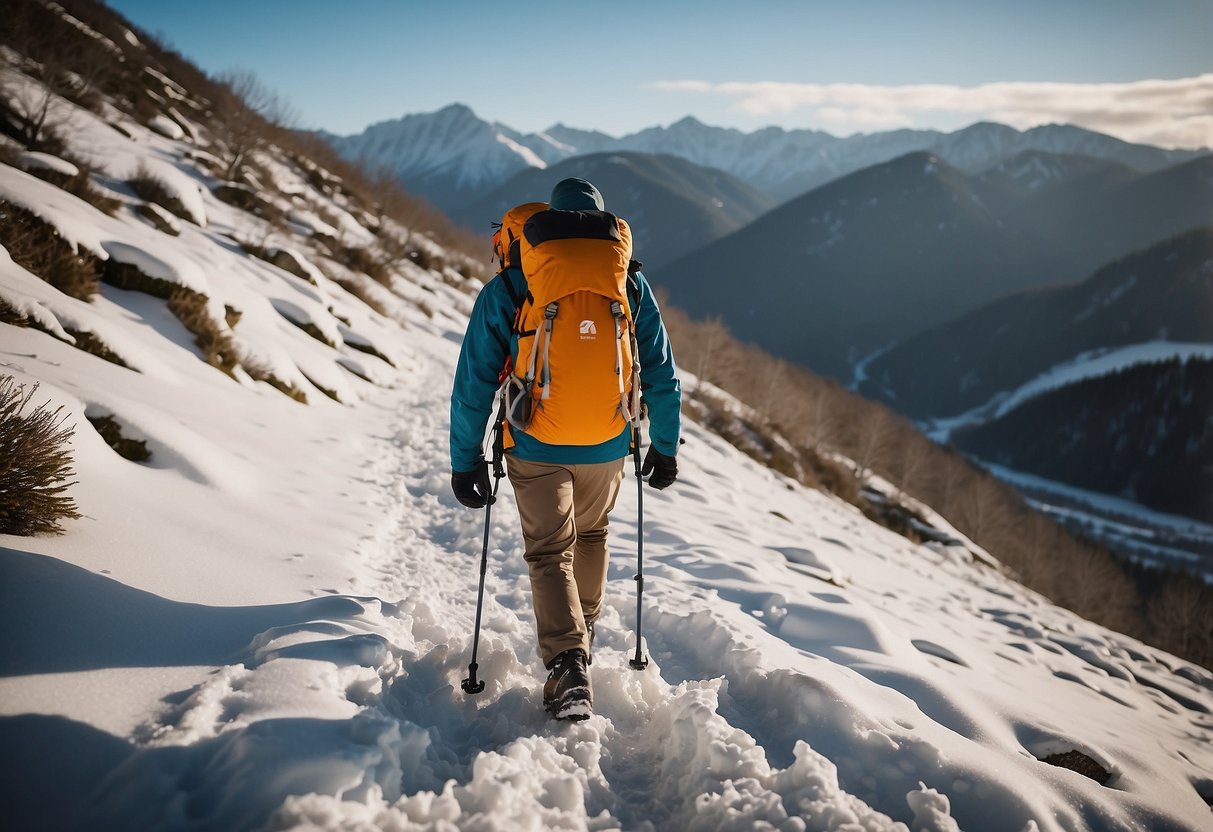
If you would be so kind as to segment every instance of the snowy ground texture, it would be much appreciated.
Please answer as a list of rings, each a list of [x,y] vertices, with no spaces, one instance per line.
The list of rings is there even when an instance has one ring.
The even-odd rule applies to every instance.
[[[0,165],[1,195],[39,213],[84,247],[206,292],[221,319],[225,304],[244,313],[234,331],[246,350],[310,393],[305,406],[238,372],[234,379],[207,365],[162,300],[109,287],[89,305],[63,296],[0,253],[0,296],[64,337],[0,324],[0,369],[71,415],[81,517],[60,538],[0,538],[0,814],[6,829],[395,829],[1166,830],[1213,829],[1213,675],[1078,618],[1015,584],[973,546],[919,546],[867,521],[853,508],[756,465],[714,435],[690,424],[675,487],[645,494],[647,671],[631,671],[637,497],[630,477],[612,522],[612,576],[592,668],[597,714],[581,724],[554,723],[544,715],[523,551],[508,483],[493,514],[480,669],[486,692],[469,698],[459,688],[469,659],[483,514],[461,508],[449,493],[446,444],[449,385],[470,299],[452,275],[404,268],[380,315],[337,286],[311,237],[338,222],[356,239],[357,213],[302,181],[283,160],[265,159],[280,193],[293,193],[295,224],[275,242],[316,270],[315,285],[242,253],[231,236],[256,232],[253,218],[213,198],[210,180],[185,155],[204,141],[204,127],[155,132],[125,119],[131,139],[77,110],[71,142],[103,167],[128,207],[110,219],[26,173]],[[135,216],[136,200],[119,185],[141,159],[168,171],[191,215],[173,238]],[[110,415],[154,452],[148,465],[120,459],[90,427],[84,416]],[[73,348],[64,330],[95,332],[128,362],[129,370]],[[1040,758],[1077,750],[1110,773],[1104,784]],[[396,366],[349,345],[371,343]],[[328,346],[286,319],[331,335]]]

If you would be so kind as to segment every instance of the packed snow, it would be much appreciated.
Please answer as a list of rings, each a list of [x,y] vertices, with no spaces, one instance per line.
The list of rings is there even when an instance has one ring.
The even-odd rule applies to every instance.
[[[484,514],[462,508],[450,494],[446,443],[450,382],[471,299],[445,275],[404,263],[380,314],[326,278],[317,285],[243,253],[231,240],[258,221],[197,189],[199,215],[175,238],[153,230],[128,207],[111,219],[23,172],[0,166],[0,196],[30,207],[83,247],[185,280],[202,279],[214,309],[242,312],[232,332],[248,353],[309,393],[306,406],[239,372],[234,379],[209,366],[161,299],[107,286],[91,304],[67,298],[5,257],[0,258],[0,295],[55,334],[0,324],[0,368],[74,422],[75,495],[82,514],[58,537],[0,537],[0,747],[5,755],[6,825],[43,829],[529,829],[1032,830],[1209,829],[1213,781],[1213,674],[1059,609],[1014,582],[995,561],[949,530],[948,541],[919,545],[870,522],[854,507],[762,468],[710,431],[688,423],[677,484],[645,495],[644,672],[633,671],[638,482],[630,476],[613,515],[611,579],[592,664],[596,715],[573,725],[546,718],[517,510],[507,482],[491,514],[489,566],[479,658],[484,694],[465,696]],[[142,129],[114,154],[119,163],[158,160],[192,183],[217,184],[189,163],[190,144]],[[110,415],[153,452],[146,465],[119,458],[84,417]],[[305,230],[270,241],[333,277],[341,267],[321,255]],[[64,329],[95,332],[129,363],[129,370],[76,349]],[[1106,770],[1104,784],[1040,758],[1077,751]],[[70,143],[116,142],[117,133],[82,116]],[[315,206],[332,199],[313,189],[299,198]],[[291,324],[312,322],[330,344]],[[373,343],[392,363],[358,349]]]

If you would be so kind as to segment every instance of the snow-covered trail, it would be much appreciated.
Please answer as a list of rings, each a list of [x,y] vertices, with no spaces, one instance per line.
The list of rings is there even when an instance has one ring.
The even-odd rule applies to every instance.
[[[542,711],[526,570],[508,481],[494,510],[480,662],[486,692],[469,698],[458,689],[469,659],[483,514],[462,508],[449,493],[445,444],[451,341],[434,337],[419,344],[411,378],[391,395],[392,428],[375,435],[367,477],[379,522],[349,554],[350,584],[298,605],[288,623],[251,634],[250,646],[139,729],[140,747],[124,757],[83,810],[90,821],[151,828],[458,828],[789,829],[1030,829],[1194,829],[1209,782],[1175,772],[1209,765],[1213,724],[1208,676],[1175,677],[1148,651],[1049,606],[956,549],[933,552],[872,525],[849,507],[799,487],[743,458],[714,436],[690,425],[681,481],[671,491],[646,493],[646,633],[653,664],[641,674],[629,669],[634,593],[635,497],[630,476],[612,520],[613,564],[593,669],[597,714],[583,724],[552,723]],[[1077,747],[1103,763],[1115,777],[1107,788],[1035,758]]]
[[[427,823],[443,818],[478,828],[526,828],[542,817],[544,828],[751,828],[759,819],[796,828],[797,799],[831,806],[836,818],[815,829],[866,818],[876,829],[894,826],[890,819],[840,791],[828,763],[805,749],[801,761],[785,773],[769,766],[763,749],[719,714],[720,673],[672,682],[663,678],[659,661],[641,674],[626,668],[633,642],[635,516],[633,499],[622,499],[612,524],[617,545],[610,596],[600,624],[595,667],[596,717],[581,726],[552,722],[540,708],[542,668],[535,654],[529,587],[514,503],[507,481],[494,508],[488,580],[480,652],[480,674],[488,688],[480,697],[467,698],[457,686],[467,672],[483,514],[462,508],[448,491],[446,356],[423,361],[399,403],[400,426],[375,475],[381,481],[385,516],[393,518],[380,546],[367,552],[368,593],[384,598],[406,598],[387,625],[388,639],[404,647],[377,669],[382,677],[395,670],[372,709],[424,730],[430,741],[426,753],[401,766],[403,801],[363,819],[379,825]],[[288,799],[276,822],[281,825],[341,817],[347,825],[359,811],[347,800],[315,796]],[[650,518],[648,540],[673,542],[674,536]],[[654,644],[674,645],[678,625]]]

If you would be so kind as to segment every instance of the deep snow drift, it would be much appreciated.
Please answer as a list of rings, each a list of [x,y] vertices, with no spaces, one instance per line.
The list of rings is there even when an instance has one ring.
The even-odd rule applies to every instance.
[[[457,277],[403,265],[381,315],[328,279],[338,267],[310,241],[334,217],[361,228],[356,212],[306,183],[284,159],[266,158],[281,193],[295,195],[292,231],[273,240],[318,271],[314,284],[243,253],[231,238],[256,233],[256,219],[213,198],[212,180],[187,157],[206,130],[163,136],[114,113],[134,139],[77,110],[70,144],[100,160],[115,183],[142,161],[170,168],[196,219],[171,238],[125,208],[111,219],[27,173],[0,165],[0,197],[30,208],[86,248],[206,292],[219,318],[227,305],[243,313],[232,333],[249,353],[310,393],[305,406],[238,371],[233,379],[203,362],[188,333],[158,298],[106,286],[92,304],[69,299],[0,254],[0,296],[54,333],[0,324],[0,369],[71,415],[81,517],[58,538],[0,538],[0,738],[5,770],[2,805],[7,828],[247,829],[738,829],[1199,830],[1213,826],[1213,674],[1080,619],[1017,585],[972,544],[916,545],[868,521],[852,507],[765,470],[707,431],[688,424],[677,485],[645,496],[645,631],[652,662],[645,672],[630,671],[636,536],[634,479],[629,478],[612,523],[613,566],[592,669],[597,715],[582,724],[552,723],[543,712],[526,573],[509,484],[494,511],[480,672],[487,691],[469,699],[459,689],[469,657],[483,514],[461,508],[448,492],[446,398],[470,299]],[[90,427],[84,416],[111,414],[154,453],[148,465],[120,459]],[[70,346],[65,329],[94,332],[131,366],[125,369]],[[1078,750],[1109,773],[1104,784],[1040,758]],[[353,345],[373,344],[395,367]],[[310,322],[334,347],[295,325]]]

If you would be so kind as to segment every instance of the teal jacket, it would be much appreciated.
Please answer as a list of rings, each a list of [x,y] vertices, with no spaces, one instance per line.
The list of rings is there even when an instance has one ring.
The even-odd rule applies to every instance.
[[[527,296],[526,278],[519,269],[507,269],[490,280],[482,289],[475,302],[457,364],[451,400],[450,425],[450,450],[452,471],[465,472],[475,469],[484,458],[483,445],[488,424],[495,411],[499,374],[512,350],[512,325],[516,309],[514,298]],[[675,456],[679,444],[681,391],[670,343],[656,302],[646,279],[637,271],[638,289],[634,317],[641,371],[641,391],[648,409],[650,439],[654,448],[669,456]],[[510,452],[524,460],[562,464],[601,463],[628,456],[631,446],[630,427],[611,440],[592,446],[553,445],[539,441],[511,427],[515,445]]]

